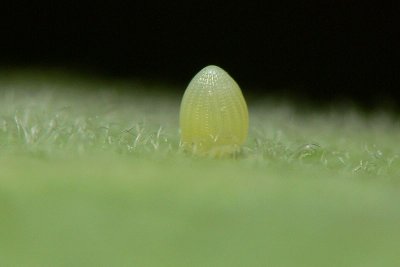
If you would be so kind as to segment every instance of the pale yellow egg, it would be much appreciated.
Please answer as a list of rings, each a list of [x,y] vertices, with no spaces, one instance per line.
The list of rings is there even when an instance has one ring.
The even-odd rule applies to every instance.
[[[181,143],[184,149],[192,152],[198,155],[204,155],[223,156],[239,152],[247,137],[249,120],[247,106],[241,90],[238,85],[228,73],[219,67],[211,65],[204,68],[198,73],[194,77],[189,84],[185,92],[181,103],[180,116]]]

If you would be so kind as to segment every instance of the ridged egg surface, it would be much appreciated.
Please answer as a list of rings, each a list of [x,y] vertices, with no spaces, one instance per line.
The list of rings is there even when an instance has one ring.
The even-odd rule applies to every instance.
[[[180,118],[181,142],[185,148],[197,154],[208,154],[221,155],[233,153],[238,151],[247,138],[248,128],[248,112],[246,102],[238,85],[228,73],[219,67],[211,65],[204,68],[198,73],[194,77],[189,84],[184,94],[181,105]]]

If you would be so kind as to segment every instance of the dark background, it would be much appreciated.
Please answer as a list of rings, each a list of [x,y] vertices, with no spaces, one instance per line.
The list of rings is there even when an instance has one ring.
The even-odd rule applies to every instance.
[[[60,67],[89,72],[108,77],[133,78],[185,85],[198,70],[209,64],[216,64],[227,70],[247,93],[256,96],[273,94],[291,96],[320,103],[328,103],[349,100],[366,107],[378,105],[400,106],[396,93],[399,88],[399,60],[395,41],[400,33],[395,19],[399,11],[398,5],[360,1],[266,1],[257,3],[246,1],[239,3],[228,1],[142,1],[81,2],[65,1],[34,1],[30,4],[16,1],[2,3],[0,10],[1,34],[0,67]]]

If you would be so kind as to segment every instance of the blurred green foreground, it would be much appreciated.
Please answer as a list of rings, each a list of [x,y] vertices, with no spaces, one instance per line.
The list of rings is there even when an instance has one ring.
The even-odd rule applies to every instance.
[[[76,76],[32,73],[0,73],[0,266],[308,266],[400,266],[400,123],[395,116],[381,112],[364,114],[351,108],[330,109],[316,111],[300,109],[292,105],[265,100],[249,102],[251,121],[250,136],[242,154],[234,159],[203,159],[187,155],[179,149],[178,118],[180,95],[162,94],[158,86],[124,82],[91,80]]]

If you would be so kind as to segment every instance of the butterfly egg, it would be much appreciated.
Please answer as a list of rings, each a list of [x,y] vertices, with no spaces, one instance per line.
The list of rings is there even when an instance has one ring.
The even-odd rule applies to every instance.
[[[241,91],[238,85],[228,73],[219,67],[211,65],[204,68],[198,73],[194,77],[189,84],[185,92],[181,103],[180,116],[181,143],[184,149],[198,155],[224,156],[237,153],[246,140],[248,132],[248,111],[246,103]]]

